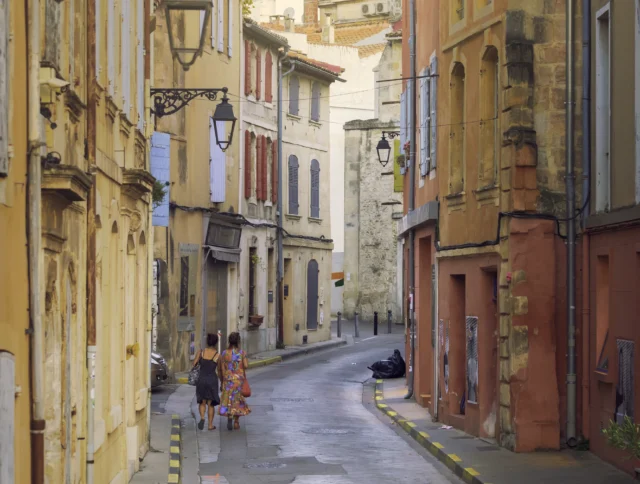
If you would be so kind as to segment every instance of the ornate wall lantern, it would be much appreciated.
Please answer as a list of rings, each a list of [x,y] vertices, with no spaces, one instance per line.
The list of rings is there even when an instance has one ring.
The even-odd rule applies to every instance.
[[[400,132],[387,132],[383,131],[381,140],[378,143],[376,147],[379,161],[383,167],[386,167],[389,161],[391,153],[391,147],[385,136],[386,135],[391,139],[393,139],[398,136],[399,136]]]
[[[166,0],[164,3],[170,48],[173,58],[178,60],[186,72],[198,57],[202,55],[204,47],[205,37],[204,33],[206,26],[210,24],[211,10],[211,0]],[[174,38],[174,31],[178,31],[177,26],[180,20],[180,15],[183,15],[185,24],[184,33],[184,38]],[[192,34],[190,30],[192,25],[200,25],[197,37]]]

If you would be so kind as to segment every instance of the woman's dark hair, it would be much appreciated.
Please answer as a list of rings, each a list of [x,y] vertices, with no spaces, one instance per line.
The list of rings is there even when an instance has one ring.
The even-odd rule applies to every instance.
[[[228,338],[229,346],[238,348],[240,344],[240,336],[238,332],[232,332],[229,336]]]
[[[219,339],[218,335],[214,333],[208,333],[207,336],[207,344],[209,347],[213,347],[217,346]]]

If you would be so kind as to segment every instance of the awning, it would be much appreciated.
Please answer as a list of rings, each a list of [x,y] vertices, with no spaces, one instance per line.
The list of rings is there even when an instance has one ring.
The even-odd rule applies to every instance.
[[[228,262],[239,263],[240,259],[241,249],[230,249],[213,246],[209,246],[205,245],[204,248],[207,249],[207,253],[211,255],[215,259],[221,261]]]

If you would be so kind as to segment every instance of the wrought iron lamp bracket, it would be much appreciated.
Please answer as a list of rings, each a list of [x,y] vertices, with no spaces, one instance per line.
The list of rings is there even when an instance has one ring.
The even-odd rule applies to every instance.
[[[174,114],[188,104],[194,99],[200,97],[205,98],[210,101],[215,101],[221,91],[225,97],[229,89],[225,88],[201,89],[173,88],[154,88],[150,89],[150,94],[153,98],[153,104],[152,113],[159,118],[168,115]]]
[[[382,131],[382,135],[384,138],[385,134],[389,139],[394,139],[400,136],[400,132],[398,131]]]

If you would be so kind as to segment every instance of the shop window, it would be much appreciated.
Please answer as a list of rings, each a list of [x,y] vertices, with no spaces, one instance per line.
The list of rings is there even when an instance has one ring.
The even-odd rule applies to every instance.
[[[618,365],[618,380],[615,395],[616,400],[615,405],[616,410],[615,419],[617,423],[622,423],[626,415],[629,419],[634,420],[634,342],[626,340],[617,339]]]

